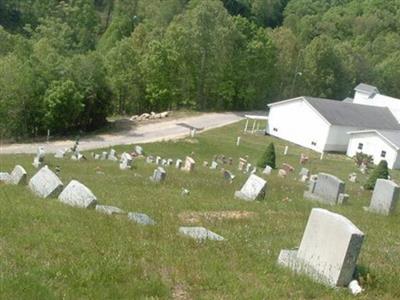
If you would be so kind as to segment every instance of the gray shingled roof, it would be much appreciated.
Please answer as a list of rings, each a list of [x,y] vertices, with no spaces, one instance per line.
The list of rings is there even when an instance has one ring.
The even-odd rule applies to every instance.
[[[330,124],[334,125],[354,127],[362,129],[377,129],[396,130],[400,130],[400,125],[388,108],[342,102],[341,101],[309,97],[303,97],[306,101],[316,109]]]
[[[350,97],[346,97],[346,98],[342,100],[343,102],[348,103],[352,103],[354,99]]]
[[[398,148],[400,148],[400,131],[391,131],[379,130],[378,132],[387,139],[394,145]]]
[[[379,93],[379,91],[377,87],[370,85],[362,83],[360,83],[360,84],[356,86],[354,90],[361,91],[370,94],[374,94]]]

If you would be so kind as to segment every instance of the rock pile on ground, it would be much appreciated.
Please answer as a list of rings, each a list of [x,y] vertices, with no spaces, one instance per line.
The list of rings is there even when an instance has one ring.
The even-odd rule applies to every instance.
[[[140,121],[158,119],[162,119],[168,117],[170,112],[168,111],[163,111],[165,112],[157,113],[153,112],[149,113],[144,113],[140,115],[135,115],[130,118],[131,121]]]

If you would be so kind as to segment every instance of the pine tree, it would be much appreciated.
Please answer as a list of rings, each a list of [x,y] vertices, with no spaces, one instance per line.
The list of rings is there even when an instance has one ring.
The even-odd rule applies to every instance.
[[[271,142],[266,149],[266,150],[258,162],[258,167],[263,168],[265,168],[267,165],[274,169],[275,169],[276,165],[276,161],[275,148],[273,143]]]
[[[388,179],[389,174],[387,162],[386,160],[382,160],[375,169],[370,176],[364,186],[364,188],[370,190],[374,189],[376,181],[380,178],[383,179]]]

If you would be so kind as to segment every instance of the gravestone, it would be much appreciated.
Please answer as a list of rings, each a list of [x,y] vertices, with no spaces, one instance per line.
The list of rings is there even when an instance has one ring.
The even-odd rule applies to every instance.
[[[59,158],[60,159],[64,158],[66,152],[64,150],[60,149],[58,150],[57,150],[54,156],[55,158]]]
[[[133,157],[128,153],[125,152],[121,155],[120,164],[119,166],[121,170],[125,170],[130,169],[132,165]]]
[[[154,176],[150,177],[151,181],[158,183],[159,182],[163,182],[165,180],[166,176],[166,172],[164,168],[160,167],[158,167],[158,168],[154,170],[153,175]]]
[[[144,151],[142,147],[138,145],[136,145],[134,149],[135,153],[137,153],[139,155],[144,155]]]
[[[282,166],[281,170],[282,169],[283,169],[288,173],[292,172],[293,170],[294,172],[294,167],[286,163],[283,163]]]
[[[235,177],[235,175],[233,175],[230,171],[226,170],[224,170],[223,175],[225,180],[229,181],[231,184],[232,182]]]
[[[283,169],[279,169],[278,173],[278,177],[284,178],[288,175],[287,171]]]
[[[35,168],[39,168],[42,164],[44,162],[45,156],[45,151],[43,146],[39,146],[41,147],[38,147],[36,155],[32,164]]]
[[[16,165],[10,175],[11,179],[10,183],[16,185],[25,185],[27,182],[27,173],[23,167],[19,165]]]
[[[155,162],[157,165],[160,165],[161,161],[162,158],[159,156],[157,156]]]
[[[311,200],[315,200],[327,204],[333,205],[338,203],[339,195],[344,193],[345,187],[345,183],[341,180],[334,176],[330,174],[324,173],[319,173],[318,178],[313,189],[313,193],[308,191],[304,192],[304,198]]]
[[[208,167],[209,164],[208,161],[204,161],[203,163],[203,167]]]
[[[93,208],[97,205],[97,200],[96,198],[89,188],[88,188],[81,183],[75,180],[71,180],[70,182],[61,193],[58,198],[62,202],[69,205],[82,208]]]
[[[273,168],[267,165],[264,169],[262,173],[265,175],[270,175],[273,169],[271,169]]]
[[[99,160],[101,157],[101,155],[99,154],[95,154],[94,157],[95,160]]]
[[[181,159],[177,159],[175,165],[175,166],[177,169],[181,169],[182,167],[183,161]]]
[[[108,153],[104,151],[103,153],[102,151],[102,154],[100,158],[102,160],[107,160],[108,156]]]
[[[285,146],[284,151],[284,153],[285,157],[288,153],[288,151],[289,147],[287,146]]]
[[[116,155],[116,151],[113,149],[111,149],[108,155],[108,160],[114,161],[118,161],[118,159]]]
[[[249,163],[247,163],[245,167],[245,173],[249,173],[251,169],[252,165]]]
[[[217,169],[218,167],[218,163],[216,161],[212,161],[211,164],[210,169]]]
[[[167,165],[169,166],[173,165],[173,161],[174,163],[173,158],[172,160],[171,158],[167,160]]]
[[[252,174],[256,174],[257,170],[257,168],[258,167],[254,166],[250,173]]]
[[[30,179],[29,184],[29,188],[38,196],[43,198],[56,197],[62,192],[63,184],[59,178],[46,166],[44,166]]]
[[[147,215],[143,213],[131,212],[129,212],[128,215],[128,219],[142,225],[154,225],[157,223]]]
[[[5,172],[0,172],[0,182],[2,182],[6,184],[9,184],[11,181],[11,177],[9,173]]]
[[[147,156],[146,159],[146,163],[150,163],[149,164],[154,162],[154,160],[155,160],[153,156]]]
[[[221,241],[225,239],[221,236],[203,227],[180,227],[179,229],[179,233],[180,233],[187,236],[197,240],[199,241],[210,240]]]
[[[239,158],[238,170],[241,171],[243,171],[247,163],[247,160],[243,158]]]
[[[247,180],[245,184],[243,186],[240,191],[236,191],[235,193],[235,197],[236,197],[243,200],[249,201],[260,200],[264,199],[266,190],[266,186],[267,182],[263,179],[259,177],[256,175],[252,174]]]
[[[195,167],[195,163],[194,159],[188,156],[187,156],[185,160],[185,163],[183,169],[184,171],[191,172],[193,171]]]
[[[236,146],[239,146],[240,145],[240,141],[241,137],[237,137],[236,144]]]
[[[309,159],[310,158],[302,153],[301,154],[299,163],[303,165],[307,163]]]
[[[357,174],[353,172],[354,173],[349,174],[348,179],[350,182],[356,183],[357,181]]]
[[[306,168],[303,167],[299,173],[300,179],[300,181],[305,182],[308,180],[310,173],[310,171]]]
[[[333,287],[340,286],[347,286],[352,281],[357,259],[359,255],[364,238],[364,234],[349,220],[343,216],[324,209],[314,208],[311,212],[298,250],[281,250],[278,260],[278,263],[295,271],[306,274],[315,280]]]
[[[117,207],[113,206],[103,205],[96,205],[96,206],[95,210],[101,213],[109,215],[118,214],[125,214],[125,212],[121,209]]]
[[[371,212],[380,213],[378,214],[388,215],[394,212],[399,196],[400,188],[397,184],[390,180],[382,179],[377,179],[374,189],[370,205],[367,210]]]

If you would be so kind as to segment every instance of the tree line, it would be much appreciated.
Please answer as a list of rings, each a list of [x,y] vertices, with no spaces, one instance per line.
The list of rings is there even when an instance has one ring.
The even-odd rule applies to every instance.
[[[352,95],[354,86],[360,82],[375,84],[386,94],[400,97],[399,71],[400,57],[400,2],[392,0],[68,0],[2,0],[0,4],[0,128],[3,135],[19,137],[43,134],[49,129],[62,134],[75,129],[90,130],[103,126],[109,114],[132,114],[169,109],[230,110],[263,109],[267,103],[300,95],[306,95],[340,99]]]

